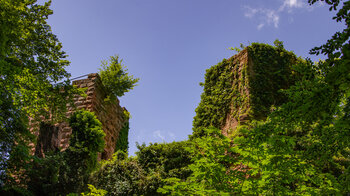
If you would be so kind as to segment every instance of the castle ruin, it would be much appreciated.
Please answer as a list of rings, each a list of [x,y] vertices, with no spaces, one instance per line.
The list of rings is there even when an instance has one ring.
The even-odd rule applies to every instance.
[[[88,111],[94,112],[98,120],[101,122],[103,130],[106,134],[105,139],[105,147],[103,152],[99,155],[99,159],[103,159],[105,160],[111,158],[116,148],[116,144],[121,130],[124,124],[128,119],[125,118],[124,113],[125,108],[120,107],[118,98],[113,103],[105,101],[107,93],[102,83],[100,76],[96,73],[93,73],[88,75],[86,79],[74,80],[72,84],[79,88],[86,88],[86,96],[75,96],[74,101],[75,107],[68,107],[67,117],[69,117],[75,110],[84,109]],[[41,157],[45,156],[45,152],[52,150],[64,150],[68,148],[69,144],[69,139],[72,133],[72,131],[67,122],[64,122],[53,125],[41,123],[39,130],[32,126],[31,130],[37,137],[36,145],[32,144],[32,150],[37,156]]]

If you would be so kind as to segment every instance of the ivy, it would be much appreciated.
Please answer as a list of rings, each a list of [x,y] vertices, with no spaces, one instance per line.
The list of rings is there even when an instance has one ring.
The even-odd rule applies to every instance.
[[[74,113],[69,120],[69,124],[72,129],[72,135],[70,139],[70,146],[76,148],[80,148],[85,149],[92,153],[102,152],[104,148],[105,144],[104,138],[105,134],[102,128],[102,123],[98,120],[93,112],[83,110],[79,110]]]
[[[275,41],[276,47],[266,44],[254,43],[247,48],[249,56],[252,60],[253,63],[250,75],[249,87],[250,91],[250,106],[251,114],[254,119],[264,119],[271,110],[271,106],[279,106],[287,101],[285,95],[279,90],[286,89],[294,83],[292,71],[293,65],[297,63],[297,61],[302,61],[302,59],[297,59],[293,52],[286,51],[283,47],[282,43],[277,40]]]
[[[124,115],[125,121],[123,126],[119,133],[118,139],[116,143],[115,152],[119,151],[127,152],[128,150],[129,141],[128,143],[129,124],[130,114],[127,110],[124,110]]]
[[[72,129],[72,134],[70,140],[70,146],[65,151],[57,152],[52,152],[46,153],[44,158],[34,157],[33,163],[30,163],[31,169],[26,171],[26,175],[30,176],[30,180],[27,185],[29,190],[35,195],[57,195],[61,194],[65,195],[73,192],[78,193],[83,191],[86,187],[86,183],[91,172],[97,169],[98,163],[98,153],[104,149],[105,142],[104,140],[105,134],[102,129],[102,125],[93,112],[82,110],[80,110],[73,113],[69,120],[69,124]]]
[[[65,69],[69,64],[66,53],[62,50],[62,45],[57,38],[57,36],[52,33],[50,25],[47,24],[47,18],[54,12],[50,9],[51,1],[40,4],[35,0],[0,0],[0,92],[0,171],[9,170],[5,172],[0,172],[0,182],[6,182],[7,186],[14,176],[22,174],[21,170],[26,170],[30,156],[24,152],[29,150],[28,142],[34,142],[33,138],[31,134],[27,129],[29,123],[27,117],[37,118],[38,122],[43,116],[51,120],[57,122],[65,118],[67,109],[66,105],[71,102],[76,90],[70,83],[68,79],[70,75]]]
[[[212,67],[206,71],[205,78],[205,83],[199,84],[204,87],[204,91],[201,96],[201,101],[199,105],[196,109],[196,115],[193,122],[193,137],[202,136],[204,133],[204,128],[211,126],[217,127],[221,127],[226,116],[229,111],[230,107],[227,107],[231,102],[233,98],[234,92],[232,88],[234,72],[232,71],[234,67],[237,67],[235,62],[231,59],[228,60],[224,59],[223,61]]]
[[[193,121],[193,134],[190,138],[205,136],[204,129],[212,126],[221,130],[225,124],[227,118],[234,118],[240,124],[242,119],[246,120],[253,119],[264,119],[271,112],[271,108],[278,106],[285,102],[286,98],[280,90],[288,88],[294,81],[294,76],[292,70],[292,65],[299,61],[303,61],[302,59],[298,59],[293,52],[289,52],[283,48],[283,43],[277,40],[275,42],[276,46],[271,46],[267,44],[257,43],[253,43],[245,48],[240,53],[213,66],[206,71],[204,84],[199,84],[205,88],[201,96],[201,101],[196,109],[196,115]],[[248,53],[247,59],[243,59],[244,62],[240,62],[240,58],[244,58],[244,53]]]

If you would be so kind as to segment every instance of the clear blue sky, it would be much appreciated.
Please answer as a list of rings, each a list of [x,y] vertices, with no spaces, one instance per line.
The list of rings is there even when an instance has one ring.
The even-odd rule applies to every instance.
[[[119,54],[130,74],[140,78],[139,85],[133,90],[120,99],[120,104],[128,109],[132,116],[130,123],[129,142],[130,155],[134,154],[136,147],[135,143],[166,142],[185,140],[192,131],[192,121],[195,114],[195,109],[199,102],[202,89],[198,84],[204,80],[205,69],[233,55],[233,51],[228,50],[229,47],[237,47],[242,43],[246,45],[253,42],[260,42],[272,44],[275,39],[283,41],[286,49],[294,51],[298,56],[309,57],[308,52],[312,47],[321,45],[343,26],[330,19],[335,14],[328,11],[327,5],[318,4],[310,7],[305,1],[297,0],[143,0],[53,0],[52,8],[55,13],[50,16],[48,21],[53,31],[63,44],[63,49],[68,53],[71,64],[68,70],[74,77],[90,73],[98,72],[101,60],[106,59],[113,54]],[[311,57],[315,61],[321,57]]]

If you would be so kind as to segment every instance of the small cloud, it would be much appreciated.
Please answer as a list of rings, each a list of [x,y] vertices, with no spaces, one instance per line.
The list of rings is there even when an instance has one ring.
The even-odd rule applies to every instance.
[[[137,130],[139,131],[131,132],[130,136],[131,134],[135,135],[137,141],[140,141],[143,137],[144,133],[145,135],[145,130]]]
[[[254,8],[248,7],[250,6],[245,6],[245,11],[244,16],[248,18],[252,19],[256,18],[261,21],[257,27],[259,30],[267,24],[269,25],[273,25],[276,28],[278,28],[279,22],[279,18],[278,12],[272,9]]]
[[[265,21],[269,24],[273,24],[275,28],[278,28],[279,22],[279,18],[280,18],[278,14],[279,13],[275,13],[277,12],[273,10],[267,10],[265,11],[266,17],[267,20]]]
[[[163,135],[162,135],[160,130],[157,130],[153,132],[153,136],[156,138],[158,138],[162,140],[163,142],[164,140],[165,139]]]
[[[257,26],[258,31],[259,30],[265,26],[263,25],[265,24],[261,23]]]
[[[170,142],[175,141],[175,134],[171,131],[167,131],[157,130],[152,132],[153,138],[156,140],[154,141]]]
[[[175,140],[175,134],[172,132],[168,132],[168,134],[172,140]]]
[[[253,8],[249,6],[245,6],[242,8],[246,11],[244,11],[244,16],[250,19],[257,20],[259,21],[257,27],[258,31],[267,25],[277,28],[279,27],[280,19],[280,14],[285,11],[287,10],[288,13],[291,13],[294,9],[309,8],[305,2],[301,0],[283,0],[283,2],[279,8],[277,9],[257,8]]]
[[[259,10],[254,8],[248,7],[250,6],[245,6],[246,12],[244,13],[245,17],[250,18],[254,17],[255,15]]]
[[[280,8],[279,10],[283,11],[286,8],[292,9],[293,8],[301,8],[305,6],[306,4],[300,0],[284,0],[284,2]]]

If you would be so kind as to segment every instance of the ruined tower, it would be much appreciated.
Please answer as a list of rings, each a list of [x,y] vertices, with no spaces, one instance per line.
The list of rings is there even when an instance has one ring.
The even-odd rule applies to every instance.
[[[252,120],[263,120],[276,107],[284,103],[286,98],[280,89],[286,89],[295,82],[292,67],[299,60],[293,53],[286,50],[280,45],[275,47],[265,44],[253,43],[235,55],[213,66],[206,71],[205,82],[201,85],[205,88],[201,96],[201,101],[196,110],[196,115],[193,122],[193,137],[200,137],[208,127],[215,127],[222,130],[223,135],[234,135],[237,127],[246,124]]]
[[[115,150],[117,141],[124,124],[128,121],[124,114],[125,107],[124,109],[119,105],[119,101],[117,98],[113,103],[104,101],[107,93],[98,74],[96,73],[92,73],[87,76],[87,78],[73,81],[73,84],[79,88],[86,88],[86,97],[80,96],[75,96],[74,101],[75,107],[68,107],[67,117],[69,117],[75,110],[84,109],[95,113],[96,117],[102,124],[103,131],[105,132],[105,146],[104,151],[98,157],[102,159],[107,159],[111,158]],[[37,135],[37,141],[36,145],[32,144],[33,150],[37,156],[44,156],[44,153],[50,150],[65,150],[69,145],[69,139],[72,131],[67,122],[63,122],[54,125],[42,124],[40,128],[33,134]],[[34,127],[32,127],[32,131],[35,131]]]

